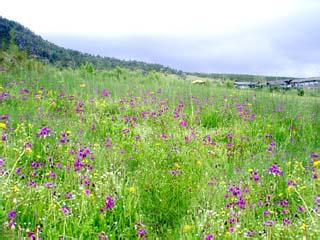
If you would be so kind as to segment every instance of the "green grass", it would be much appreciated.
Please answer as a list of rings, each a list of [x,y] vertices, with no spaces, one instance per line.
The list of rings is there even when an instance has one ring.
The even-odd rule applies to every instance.
[[[298,96],[295,90],[283,92],[270,92],[266,90],[240,90],[226,87],[216,82],[210,82],[204,86],[196,86],[173,75],[165,75],[154,73],[144,76],[141,72],[124,70],[100,71],[91,74],[83,70],[59,69],[33,62],[20,65],[0,74],[0,93],[10,93],[9,97],[2,96],[0,103],[1,128],[0,133],[6,140],[0,142],[0,157],[4,162],[0,169],[0,239],[18,239],[34,233],[38,238],[51,239],[97,239],[98,234],[105,234],[111,239],[137,239],[139,230],[145,229],[147,239],[203,239],[211,233],[218,239],[242,239],[251,232],[254,239],[317,239],[320,234],[319,217],[320,208],[316,201],[320,193],[320,178],[315,179],[314,175],[319,172],[319,158],[310,158],[311,152],[320,153],[320,98],[319,89],[305,91],[305,96]],[[48,136],[38,138],[37,134],[44,125],[52,130]],[[268,169],[275,164],[281,168],[282,174],[269,174]],[[114,205],[104,210],[106,197],[114,199]],[[109,97],[102,97],[103,88],[111,92]],[[16,217],[10,219],[7,214],[12,210],[16,211]],[[62,133],[66,133],[68,141],[60,143]],[[274,140],[275,146],[271,152],[267,150]],[[30,93],[20,94],[21,89],[28,89]],[[62,211],[63,206],[70,210],[66,215]],[[54,184],[52,188],[45,186],[49,182]],[[266,226],[266,222],[272,220],[274,224]],[[31,143],[33,147],[27,148],[25,143]],[[71,198],[66,197],[66,193],[73,193]],[[286,199],[289,204],[278,204]],[[181,121],[186,121],[187,126],[182,126]],[[256,176],[260,176],[256,182],[252,179]],[[85,156],[80,154],[89,149]],[[9,119],[3,118],[8,113]],[[268,210],[270,215],[263,214]]]

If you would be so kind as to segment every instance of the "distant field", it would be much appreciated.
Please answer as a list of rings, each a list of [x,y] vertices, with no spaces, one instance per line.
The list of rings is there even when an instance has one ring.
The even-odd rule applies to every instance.
[[[209,82],[204,86],[191,85],[192,78],[183,79],[174,75],[164,75],[154,72],[146,74],[120,69],[99,72],[89,68],[75,70],[65,69],[60,70],[31,60],[0,73],[0,146],[0,239],[19,239],[26,236],[32,239],[99,239],[166,239],[279,239],[318,239],[320,232],[320,176],[320,99],[319,89],[306,90],[304,96],[298,96],[297,91],[239,90],[221,81]]]

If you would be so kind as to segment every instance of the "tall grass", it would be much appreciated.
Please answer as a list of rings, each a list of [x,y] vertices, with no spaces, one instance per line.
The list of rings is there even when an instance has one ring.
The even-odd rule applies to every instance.
[[[29,63],[0,73],[0,132],[2,136],[0,147],[0,184],[0,239],[18,239],[24,237],[32,239],[94,239],[106,237],[110,239],[210,239],[214,236],[218,239],[241,239],[251,237],[255,239],[317,239],[319,232],[320,190],[319,186],[320,118],[319,90],[306,90],[304,96],[298,96],[296,91],[272,92],[265,90],[239,90],[211,82],[204,86],[196,86],[176,76],[123,70],[88,72],[84,69],[58,69],[36,63]]]

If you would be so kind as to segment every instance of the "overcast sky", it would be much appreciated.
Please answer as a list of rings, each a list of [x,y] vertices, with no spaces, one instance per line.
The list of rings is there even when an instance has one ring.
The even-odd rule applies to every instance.
[[[133,59],[162,64],[186,71],[230,73],[247,73],[292,76],[320,76],[320,0],[169,0],[92,0],[88,1],[58,0],[54,1],[38,0],[1,0],[0,15],[19,22],[44,38],[61,46],[96,54],[124,59]]]

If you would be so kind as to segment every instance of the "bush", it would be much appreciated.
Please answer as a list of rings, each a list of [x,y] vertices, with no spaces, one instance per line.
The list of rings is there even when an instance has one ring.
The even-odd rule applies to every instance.
[[[224,83],[227,88],[234,88],[234,82],[230,80],[226,80],[225,83]]]
[[[296,91],[298,91],[297,95],[300,96],[304,96],[305,91],[301,88]]]

